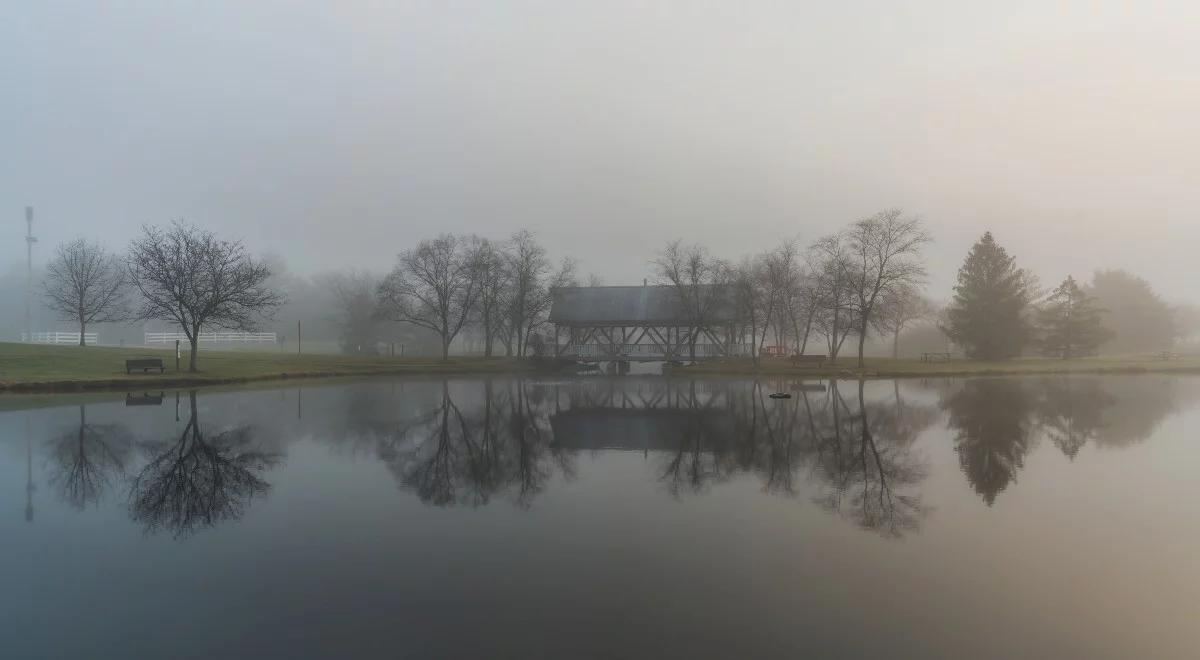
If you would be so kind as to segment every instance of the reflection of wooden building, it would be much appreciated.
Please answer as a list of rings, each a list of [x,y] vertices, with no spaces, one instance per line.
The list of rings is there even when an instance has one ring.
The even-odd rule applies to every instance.
[[[694,337],[696,359],[711,359],[743,354],[749,348],[734,341],[736,320],[733,301],[727,296],[718,294],[705,321],[705,327],[696,328],[677,290],[670,286],[608,286],[604,287],[564,287],[555,289],[549,320],[555,327],[556,356],[592,361],[656,361],[690,359]]]
[[[711,449],[710,444],[728,442],[734,438],[733,414],[723,410],[687,409],[638,409],[598,408],[563,411],[550,417],[555,447],[577,450],[600,450],[604,449],[676,451],[686,442],[701,437],[706,438],[705,449]]]
[[[560,448],[576,450],[600,450],[605,449],[678,451],[685,443],[700,441],[706,450],[735,441],[736,434],[732,395],[735,385],[722,381],[695,382],[656,378],[635,379],[596,379],[578,383],[554,396],[557,404],[549,419],[553,432],[554,444]]]

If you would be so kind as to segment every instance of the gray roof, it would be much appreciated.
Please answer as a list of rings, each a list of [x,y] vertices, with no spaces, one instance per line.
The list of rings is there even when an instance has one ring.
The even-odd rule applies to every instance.
[[[689,317],[673,286],[652,285],[646,286],[563,287],[552,290],[553,302],[549,318],[549,322],[561,325],[582,325],[597,324],[630,325],[647,324],[656,325],[687,325]]]

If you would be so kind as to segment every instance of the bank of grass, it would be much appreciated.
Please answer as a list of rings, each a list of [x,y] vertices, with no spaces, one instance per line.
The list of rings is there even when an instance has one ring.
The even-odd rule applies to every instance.
[[[864,369],[858,367],[856,358],[839,358],[837,362],[820,367],[794,366],[786,359],[761,359],[757,365],[750,359],[734,359],[701,363],[673,368],[672,373],[694,375],[772,375],[829,377],[908,378],[1002,375],[1101,374],[1166,373],[1200,373],[1200,355],[1184,355],[1165,360],[1149,355],[1128,355],[1072,359],[1027,358],[992,362],[961,359],[926,363],[916,359],[866,358]]]
[[[367,357],[324,354],[300,355],[282,352],[226,351],[201,350],[198,360],[198,373],[187,373],[186,350],[180,364],[181,371],[175,371],[174,351],[142,348],[89,347],[0,343],[0,391],[70,391],[96,389],[137,389],[147,387],[179,387],[250,382],[261,380],[395,374],[438,374],[505,373],[530,369],[527,364],[508,358],[453,358],[444,362],[433,358]],[[167,368],[165,373],[127,375],[124,368],[125,360],[140,357],[162,357]]]

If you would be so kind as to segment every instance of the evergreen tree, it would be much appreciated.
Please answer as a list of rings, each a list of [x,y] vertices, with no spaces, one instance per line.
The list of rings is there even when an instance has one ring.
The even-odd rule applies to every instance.
[[[1111,338],[1112,334],[1102,323],[1104,311],[1097,306],[1095,299],[1084,292],[1070,275],[1062,284],[1053,291],[1038,311],[1039,346],[1043,355],[1050,357],[1070,358],[1094,355],[1101,344]]]
[[[1015,266],[1015,257],[1010,257],[988,232],[973,246],[960,270],[953,300],[947,311],[947,323],[944,332],[972,358],[994,360],[1019,356],[1032,337],[1027,311],[1033,297],[1033,277],[1026,271]]]

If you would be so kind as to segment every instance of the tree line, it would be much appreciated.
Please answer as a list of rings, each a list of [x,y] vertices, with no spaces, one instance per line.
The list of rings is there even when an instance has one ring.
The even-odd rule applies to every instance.
[[[923,251],[932,240],[920,218],[889,208],[804,245],[789,239],[766,251],[734,261],[714,256],[705,246],[672,241],[656,252],[649,264],[659,284],[672,288],[687,327],[681,330],[694,358],[697,343],[714,341],[747,344],[751,356],[820,352],[836,360],[849,341],[862,367],[869,338],[886,340],[897,358],[901,334],[918,324],[932,325],[972,359],[1003,360],[1036,351],[1046,356],[1072,358],[1096,354],[1102,345],[1115,350],[1168,350],[1176,338],[1193,334],[1200,325],[1200,314],[1190,307],[1172,308],[1143,280],[1119,270],[1100,271],[1085,285],[1069,277],[1048,292],[988,232],[972,247],[960,269],[951,301],[942,307],[927,296]],[[443,359],[448,358],[453,341],[467,334],[481,342],[483,355],[525,356],[546,351],[545,333],[555,288],[579,285],[571,258],[553,259],[532,233],[522,229],[503,241],[451,233],[425,239],[399,254],[392,270],[380,278],[363,271],[341,273],[320,281],[333,297],[327,315],[339,328],[345,353],[374,353],[385,322],[397,322],[436,344]],[[166,227],[146,226],[122,256],[82,238],[59,246],[47,265],[41,291],[47,306],[80,329],[80,344],[90,324],[155,319],[178,325],[190,342],[189,370],[195,371],[200,328],[254,331],[289,299],[277,277],[282,268],[251,256],[240,241],[224,240],[194,225],[178,221]]]

